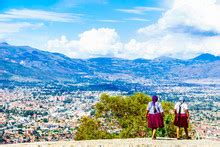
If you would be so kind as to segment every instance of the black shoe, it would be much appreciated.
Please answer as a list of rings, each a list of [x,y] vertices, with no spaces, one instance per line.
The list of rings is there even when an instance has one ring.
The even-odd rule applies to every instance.
[[[190,140],[191,138],[189,135],[186,139]]]

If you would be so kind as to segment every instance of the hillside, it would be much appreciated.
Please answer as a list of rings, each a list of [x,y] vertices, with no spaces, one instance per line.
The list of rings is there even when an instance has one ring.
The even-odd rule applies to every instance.
[[[115,82],[120,82],[128,84],[136,83],[140,83],[140,81],[146,81],[151,80],[155,81],[172,80],[192,79],[205,78],[220,78],[220,57],[209,54],[203,54],[193,59],[187,60],[183,60],[167,57],[160,57],[152,60],[142,59],[129,60],[117,58],[105,58],[79,59],[73,59],[61,54],[44,51],[29,47],[30,46],[13,46],[6,43],[0,43],[0,49],[1,53],[0,58],[0,74],[1,80],[20,81],[58,81],[69,81],[73,83],[87,83],[91,84]]]
[[[162,87],[174,84],[177,86],[185,85],[190,86],[195,85],[194,79],[199,86],[198,80],[217,81],[220,77],[220,57],[209,54],[203,54],[195,58],[187,60],[182,60],[163,56],[152,60],[144,59],[139,58],[139,59],[132,60],[117,58],[109,58],[105,57],[86,59],[72,59],[62,54],[39,50],[28,46],[15,46],[4,43],[0,43],[0,79],[2,88],[6,87],[25,86],[34,87],[36,86],[41,87],[45,84],[54,85],[64,86],[70,88],[69,90],[84,90],[101,91],[105,90],[133,92],[136,91],[156,91],[157,87]],[[193,83],[187,83],[187,81],[194,81]]]

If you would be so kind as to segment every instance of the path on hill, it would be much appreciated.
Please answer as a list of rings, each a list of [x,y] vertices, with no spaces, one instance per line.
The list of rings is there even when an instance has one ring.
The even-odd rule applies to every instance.
[[[48,142],[28,143],[20,144],[0,145],[0,146],[5,147],[220,147],[220,141],[204,140],[179,140],[167,138],[160,138],[157,140],[152,140],[148,138],[137,138],[133,139],[118,139],[98,140],[78,141],[70,141]]]

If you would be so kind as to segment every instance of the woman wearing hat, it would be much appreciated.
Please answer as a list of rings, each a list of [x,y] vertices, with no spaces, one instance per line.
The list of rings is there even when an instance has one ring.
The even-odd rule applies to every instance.
[[[185,102],[185,100],[182,96],[180,99],[179,97],[179,102],[176,103],[174,108],[175,114],[175,116],[174,125],[177,126],[177,130],[176,131],[177,135],[177,139],[180,139],[179,132],[180,128],[183,127],[186,135],[187,139],[191,139],[190,138],[188,135],[188,131],[189,115],[188,106]]]
[[[149,102],[149,103],[147,107],[147,111],[146,115],[148,119],[148,127],[152,129],[152,139],[156,139],[156,132],[157,128],[162,128],[164,127],[163,118],[164,115],[161,103],[157,102],[158,101],[158,97],[157,96],[153,96],[152,98],[152,102]]]

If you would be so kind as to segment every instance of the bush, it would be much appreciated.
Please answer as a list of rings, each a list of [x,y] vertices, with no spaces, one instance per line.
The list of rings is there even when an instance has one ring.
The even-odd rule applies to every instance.
[[[103,130],[101,125],[100,122],[93,118],[87,117],[83,117],[83,119],[82,117],[80,121],[81,123],[81,124],[77,130],[76,134],[75,135],[75,139],[78,140],[82,140],[99,139],[104,139],[111,138],[111,136],[107,131]]]

